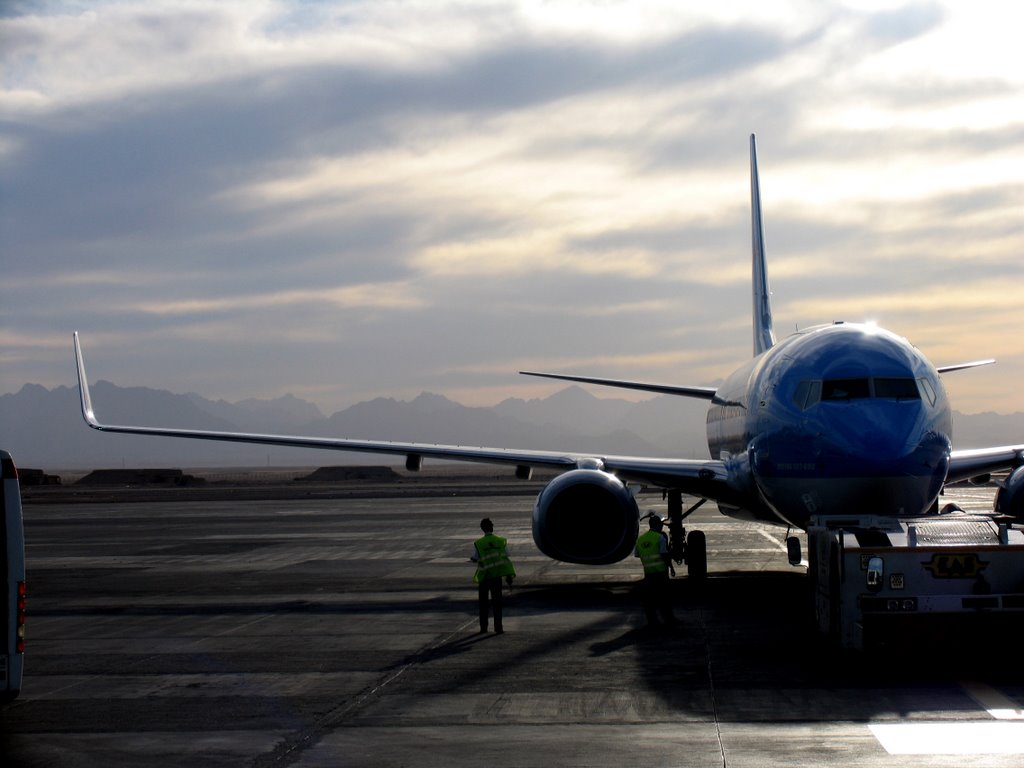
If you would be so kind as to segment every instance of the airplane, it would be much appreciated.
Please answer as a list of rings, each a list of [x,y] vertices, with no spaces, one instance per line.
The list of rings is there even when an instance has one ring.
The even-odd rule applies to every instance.
[[[528,371],[521,374],[708,400],[706,426],[709,460],[659,458],[396,442],[110,425],[99,423],[93,409],[77,331],[74,342],[83,416],[89,427],[106,432],[405,455],[407,469],[420,470],[424,457],[514,465],[517,478],[529,478],[535,466],[562,471],[538,494],[533,513],[533,538],[539,550],[555,560],[583,564],[609,564],[632,555],[641,519],[631,484],[661,487],[667,495],[674,556],[685,558],[691,578],[706,576],[706,547],[703,531],[685,532],[680,521],[708,499],[726,515],[804,529],[812,516],[864,514],[913,516],[936,513],[944,485],[963,480],[986,481],[994,471],[1012,470],[996,497],[998,512],[1024,522],[1024,444],[969,450],[953,450],[951,409],[940,375],[995,362],[988,360],[936,367],[906,339],[871,323],[836,322],[801,329],[777,343],[774,331],[765,250],[755,136],[750,136],[752,245],[753,357],[716,387],[682,386]],[[683,512],[682,494],[701,500]]]

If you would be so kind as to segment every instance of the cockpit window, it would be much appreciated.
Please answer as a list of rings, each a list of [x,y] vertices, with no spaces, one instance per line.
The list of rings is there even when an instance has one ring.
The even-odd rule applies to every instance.
[[[798,408],[805,410],[822,401],[831,402],[842,402],[857,399],[877,398],[901,401],[921,399],[921,392],[915,379],[890,377],[866,378],[859,378],[820,380],[803,380],[797,386],[793,395],[793,402]],[[924,391],[934,405],[934,396],[927,387]],[[925,381],[921,380],[921,385],[927,385]]]
[[[862,399],[871,397],[869,379],[865,378],[857,378],[855,379],[843,379],[825,380],[822,384],[822,400],[827,401]]]
[[[875,397],[902,400],[920,399],[920,394],[916,381],[912,378],[876,378],[873,380]]]
[[[808,390],[811,382],[807,380],[802,380],[798,385],[793,396],[793,401],[796,406],[801,409],[805,409],[807,407],[806,403]]]
[[[820,401],[822,384],[821,380],[803,380],[798,385],[793,397],[794,402],[800,410],[805,410]]]
[[[935,391],[929,381],[925,378],[920,378],[918,381],[922,389],[930,404],[930,405],[934,406],[937,398]]]

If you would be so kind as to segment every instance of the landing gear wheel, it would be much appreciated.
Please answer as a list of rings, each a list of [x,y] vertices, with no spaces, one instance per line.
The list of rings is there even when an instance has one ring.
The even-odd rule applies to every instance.
[[[694,530],[687,535],[686,558],[689,579],[696,581],[704,581],[707,576],[707,562],[706,539],[704,531]]]

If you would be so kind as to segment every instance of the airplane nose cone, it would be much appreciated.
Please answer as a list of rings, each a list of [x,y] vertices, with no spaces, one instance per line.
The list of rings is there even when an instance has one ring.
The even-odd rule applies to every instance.
[[[932,474],[944,460],[948,459],[949,446],[947,437],[927,428],[924,409],[920,404],[877,400],[867,400],[839,408],[850,409],[845,413],[836,413],[826,421],[825,439],[834,458],[855,462],[871,475],[874,468],[884,475]]]
[[[801,514],[919,514],[925,512],[940,492],[948,467],[950,445],[947,432],[930,423],[925,407],[912,403],[865,401],[858,403],[823,403],[813,440],[805,431],[799,440],[757,446],[752,457],[761,493],[778,510],[785,510],[791,522]]]
[[[856,405],[859,411],[854,419],[852,412],[836,420],[826,440],[827,447],[823,453],[820,468],[824,476],[849,479],[842,501],[833,500],[833,504],[853,503],[874,508],[891,508],[908,513],[921,513],[940,491],[948,468],[950,446],[948,434],[929,427],[924,407],[914,404],[872,401]]]

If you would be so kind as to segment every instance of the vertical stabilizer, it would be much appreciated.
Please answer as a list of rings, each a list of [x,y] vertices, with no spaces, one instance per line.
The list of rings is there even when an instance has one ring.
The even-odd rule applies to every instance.
[[[775,342],[766,265],[758,172],[757,167],[755,135],[751,134],[750,140],[751,186],[752,244],[753,333],[754,337],[753,351],[755,356],[774,346]]]

